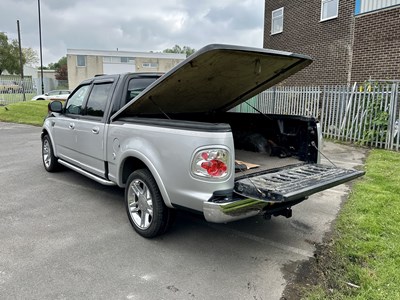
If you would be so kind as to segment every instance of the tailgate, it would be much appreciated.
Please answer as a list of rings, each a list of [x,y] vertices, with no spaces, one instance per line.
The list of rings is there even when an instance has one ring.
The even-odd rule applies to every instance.
[[[366,172],[352,169],[346,169],[318,164],[299,164],[270,170],[263,172],[252,174],[248,176],[239,177],[235,182],[234,192],[242,196],[254,199],[270,202],[276,202],[291,201],[303,198],[315,193],[349,181],[361,176]]]

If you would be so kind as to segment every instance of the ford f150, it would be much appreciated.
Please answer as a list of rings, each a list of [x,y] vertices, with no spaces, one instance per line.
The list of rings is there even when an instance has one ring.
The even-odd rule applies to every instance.
[[[65,104],[55,101],[49,104],[49,114],[44,123],[42,134],[42,157],[45,169],[51,173],[61,164],[106,185],[116,185],[125,189],[125,205],[130,222],[135,230],[144,237],[152,237],[164,233],[172,222],[175,209],[184,209],[203,214],[207,221],[223,223],[262,214],[268,217],[282,215],[290,218],[292,206],[301,202],[312,194],[361,176],[363,172],[319,164],[321,137],[318,121],[311,117],[232,112],[233,108],[312,63],[308,56],[272,50],[248,48],[228,45],[208,45],[165,74],[137,73],[98,76],[84,81],[72,92]]]

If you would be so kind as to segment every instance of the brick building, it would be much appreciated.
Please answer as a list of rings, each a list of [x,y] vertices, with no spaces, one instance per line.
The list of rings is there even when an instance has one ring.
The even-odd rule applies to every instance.
[[[284,50],[309,55],[314,59],[313,64],[285,81],[284,85],[305,85],[348,84],[370,80],[400,80],[400,0],[309,0],[305,1],[281,0],[265,0],[264,47],[274,49]]]

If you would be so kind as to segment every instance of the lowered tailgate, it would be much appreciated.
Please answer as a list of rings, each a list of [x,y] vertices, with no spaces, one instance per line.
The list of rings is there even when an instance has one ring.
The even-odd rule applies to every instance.
[[[313,194],[362,176],[365,172],[352,169],[348,169],[318,164],[298,164],[275,169],[236,178],[234,192],[244,197],[271,202],[278,202],[298,200]]]

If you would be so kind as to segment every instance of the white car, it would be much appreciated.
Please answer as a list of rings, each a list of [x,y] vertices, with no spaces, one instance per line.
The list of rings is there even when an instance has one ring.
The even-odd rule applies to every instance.
[[[53,90],[41,95],[38,95],[32,98],[32,101],[41,100],[67,100],[67,99],[71,92],[68,90]]]

